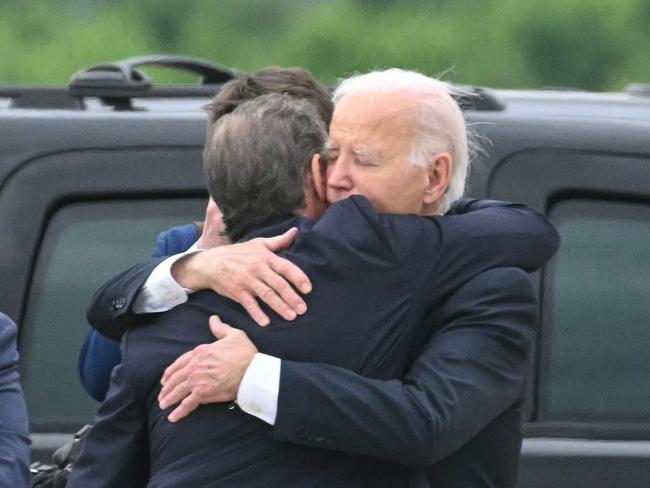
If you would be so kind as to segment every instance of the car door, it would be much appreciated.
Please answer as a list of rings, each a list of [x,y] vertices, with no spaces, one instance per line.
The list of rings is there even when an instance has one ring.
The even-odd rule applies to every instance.
[[[109,277],[148,256],[158,233],[172,226],[201,220],[207,200],[200,169],[200,163],[205,121],[200,114],[191,116],[132,114],[93,115],[54,112],[42,114],[26,114],[13,120],[0,120],[3,134],[10,134],[11,138],[3,138],[0,165],[5,175],[0,186],[0,269],[4,278],[0,295],[0,308],[18,322],[22,382],[29,410],[33,460],[48,461],[52,450],[69,440],[69,435],[91,421],[98,406],[82,389],[77,374],[77,359],[82,341],[89,328],[85,319],[85,311],[94,290]]]
[[[650,329],[650,126],[644,122],[562,120],[558,121],[507,121],[492,128],[491,134],[497,148],[485,176],[486,192],[491,198],[520,201],[545,212],[561,233],[562,243],[558,254],[535,279],[539,291],[542,328],[528,392],[519,486],[523,488],[602,487],[647,487],[650,478]]]

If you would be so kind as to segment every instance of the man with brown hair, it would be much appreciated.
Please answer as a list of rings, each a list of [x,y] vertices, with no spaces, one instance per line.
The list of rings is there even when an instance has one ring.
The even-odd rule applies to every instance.
[[[222,116],[235,110],[243,101],[250,100],[259,96],[272,93],[286,94],[300,100],[305,100],[311,103],[324,123],[325,127],[329,127],[333,110],[333,104],[331,100],[331,94],[306,70],[299,68],[290,68],[268,67],[257,71],[250,75],[245,75],[232,83],[226,83],[223,88],[216,96],[213,101],[206,106],[209,117],[209,122],[213,124]]]
[[[120,362],[119,339],[127,328],[147,319],[147,314],[164,311],[187,300],[186,292],[171,279],[172,265],[188,250],[209,250],[191,262],[197,266],[187,273],[191,281],[186,287],[192,288],[191,280],[198,280],[198,271],[205,271],[200,277],[210,283],[207,287],[242,304],[259,324],[268,324],[268,317],[256,300],[262,300],[274,311],[290,321],[306,310],[305,301],[293,288],[306,292],[312,287],[309,279],[298,267],[273,253],[289,246],[295,236],[293,229],[281,236],[225,247],[230,242],[223,232],[220,210],[210,197],[202,226],[191,224],[174,228],[160,235],[146,270],[137,266],[135,274],[130,270],[110,281],[96,292],[94,300],[101,305],[89,307],[88,321],[102,331],[103,335],[92,329],[88,334],[81,349],[78,368],[81,381],[87,392],[98,401],[104,401],[112,369]],[[333,108],[330,94],[306,69],[267,67],[249,75],[243,75],[224,85],[222,89],[205,108],[208,114],[208,134],[212,125],[243,102],[269,93],[281,93],[309,102],[327,127],[331,119]],[[132,279],[136,276],[151,277],[142,285],[135,299],[132,295],[112,297],[112,286]],[[112,325],[104,330],[100,325],[107,322]],[[159,297],[166,298],[162,305]]]

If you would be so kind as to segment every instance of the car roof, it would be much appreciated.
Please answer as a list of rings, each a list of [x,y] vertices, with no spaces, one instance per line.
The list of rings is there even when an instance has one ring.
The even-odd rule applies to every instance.
[[[547,118],[564,119],[568,118],[589,119],[594,118],[607,119],[636,120],[650,122],[650,96],[627,92],[590,92],[571,90],[531,90],[495,90],[494,94],[504,105],[507,114],[540,118]]]

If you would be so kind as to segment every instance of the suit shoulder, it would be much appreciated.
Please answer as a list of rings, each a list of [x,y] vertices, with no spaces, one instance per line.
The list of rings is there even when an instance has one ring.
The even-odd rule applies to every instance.
[[[381,241],[387,243],[405,245],[411,244],[418,245],[426,250],[431,244],[439,241],[439,228],[437,220],[410,214],[396,214],[378,213],[368,199],[360,195],[353,195],[332,205],[314,227],[315,231],[340,238],[355,240]],[[428,238],[426,243],[421,242]]]
[[[338,246],[368,249],[373,249],[375,253],[381,248],[380,243],[386,240],[386,232],[382,227],[378,216],[368,200],[360,196],[352,196],[331,205],[318,222],[312,227],[309,233],[318,239],[319,244],[326,242]]]

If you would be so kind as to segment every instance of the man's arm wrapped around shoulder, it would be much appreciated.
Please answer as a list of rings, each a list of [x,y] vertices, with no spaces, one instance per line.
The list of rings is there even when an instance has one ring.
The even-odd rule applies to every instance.
[[[274,434],[276,440],[382,458],[407,465],[428,465],[445,457],[467,442],[500,414],[522,398],[532,348],[537,332],[537,305],[533,288],[525,272],[514,268],[498,268],[481,273],[463,286],[437,311],[428,318],[439,326],[403,380],[380,381],[364,378],[346,370],[329,365],[282,362],[279,399]]]

